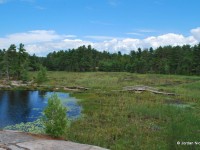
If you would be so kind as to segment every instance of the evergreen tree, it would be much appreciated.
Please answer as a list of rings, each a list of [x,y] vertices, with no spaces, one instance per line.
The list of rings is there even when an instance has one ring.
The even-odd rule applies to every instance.
[[[41,83],[47,81],[47,69],[41,65],[40,66],[40,70],[39,70],[37,75],[36,80],[37,83]]]
[[[15,75],[16,75],[17,71],[17,60],[16,60],[18,56],[17,57],[16,47],[13,43],[12,46],[11,44],[7,51],[6,50],[4,55],[3,62],[3,69],[5,70],[6,74],[6,76],[8,80]]]
[[[28,52],[27,54],[23,44],[20,44],[19,47],[18,52],[18,56],[17,71],[17,75],[18,79],[22,79],[23,81],[27,81],[29,77],[28,76]]]

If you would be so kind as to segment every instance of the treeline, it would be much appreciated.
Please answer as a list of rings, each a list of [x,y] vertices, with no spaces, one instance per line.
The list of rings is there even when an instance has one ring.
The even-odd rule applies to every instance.
[[[104,71],[108,72],[111,71],[122,72],[122,71],[138,73],[149,73],[170,74],[193,75],[200,75],[200,43],[193,46],[188,45],[180,46],[169,46],[159,47],[155,49],[151,48],[147,49],[141,49],[133,50],[128,54],[121,54],[121,52],[115,53],[110,53],[106,51],[100,52],[90,46],[82,46],[76,49],[62,50],[55,52],[50,53],[45,57],[39,57],[35,55],[29,55],[26,51],[23,44],[20,44],[18,49],[13,43],[8,49],[0,50],[0,75],[8,78],[12,78],[21,79],[26,78],[27,71],[34,71],[39,70],[40,66],[41,65],[45,66],[49,71],[73,71],[77,72],[94,71]]]
[[[143,50],[139,48],[137,51],[133,50],[128,54],[121,54],[121,52],[115,53],[110,53],[105,51],[101,52],[96,50],[90,46],[86,47],[87,46],[82,46],[78,48],[65,51],[61,50],[61,51],[49,53],[43,61],[43,65],[47,67],[48,70],[67,71],[114,71],[118,72],[123,71],[138,73],[147,73],[170,74],[193,75],[200,75],[200,44],[193,46],[188,45],[180,46],[169,46],[159,47],[155,49],[151,48]]]

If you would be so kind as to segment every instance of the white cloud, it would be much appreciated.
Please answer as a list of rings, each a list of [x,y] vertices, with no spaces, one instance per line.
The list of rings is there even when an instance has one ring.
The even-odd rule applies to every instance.
[[[116,52],[121,51],[123,53],[129,53],[130,51],[131,50],[136,49],[140,46],[140,42],[142,42],[138,39],[134,39],[128,38],[122,40],[114,39],[107,41],[96,43],[95,42],[93,46],[99,50],[104,50],[112,52]]]
[[[147,38],[143,40],[143,47],[155,47],[153,48],[161,46],[170,45],[174,46],[179,45],[189,44],[193,45],[197,43],[197,41],[194,37],[190,36],[189,37],[185,37],[182,35],[171,33],[169,33],[167,34],[155,37],[154,36],[150,37]]]
[[[147,48],[151,47],[155,48],[159,46],[172,45],[174,46],[188,44],[192,45],[200,43],[200,27],[191,30],[191,36],[185,36],[180,34],[170,33],[158,36],[153,36],[142,39],[132,38],[120,38],[105,36],[85,36],[82,38],[78,37],[75,35],[61,35],[52,30],[37,30],[21,33],[17,33],[5,36],[6,37],[0,37],[0,48],[8,48],[10,44],[17,44],[21,43],[25,44],[27,51],[31,54],[35,53],[37,55],[43,56],[53,51],[61,50],[65,50],[69,49],[76,48],[83,45],[91,45],[98,50],[106,50],[110,52],[115,52],[120,51],[123,53],[128,53],[132,50],[136,50],[140,47],[141,48]]]
[[[131,49],[132,50],[136,50],[140,47],[141,48],[147,48],[151,47],[156,48],[160,46],[172,45],[172,46],[189,44],[192,45],[197,44],[200,40],[199,41],[192,36],[186,37],[185,37],[182,35],[172,33],[168,33],[160,36],[154,37],[154,36],[143,39],[139,39],[127,38],[121,40],[117,39],[114,39],[107,41],[96,43],[94,43],[94,47],[100,50],[108,50],[112,52],[115,52],[120,51],[123,53],[129,53]]]
[[[63,50],[64,49],[66,50],[69,49],[76,48],[83,45],[92,45],[92,42],[88,41],[86,41],[79,39],[64,39],[66,40],[61,41],[63,42],[57,43],[57,47],[61,46]],[[52,43],[52,46],[54,46],[54,43]]]
[[[0,48],[3,47],[5,47],[11,44],[16,44],[21,43],[28,44],[35,43],[39,43],[53,41],[62,39],[65,36],[63,35],[59,35],[54,32],[56,31],[48,30],[49,31],[45,30],[33,30],[35,31],[31,31],[22,33],[17,33],[9,35],[5,36],[7,37],[1,38],[0,39]]]
[[[63,37],[68,38],[76,38],[78,36],[74,35],[66,35]]]
[[[66,50],[74,48],[77,48],[83,45],[93,45],[93,43],[88,41],[84,41],[79,39],[63,39],[65,40],[57,41],[49,42],[45,42],[37,44],[31,44],[25,45],[25,47],[30,54],[34,54],[34,53],[39,56],[43,56],[51,52],[59,50]]]
[[[199,27],[195,29],[193,29],[192,28],[191,33],[194,38],[199,41],[200,41],[200,27]]]

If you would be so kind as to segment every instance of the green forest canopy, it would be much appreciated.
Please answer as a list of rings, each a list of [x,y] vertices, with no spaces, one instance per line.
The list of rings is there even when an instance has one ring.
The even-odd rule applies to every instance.
[[[18,48],[13,44],[7,49],[0,50],[0,72],[1,76],[5,76],[10,79],[10,77],[19,79],[22,78],[26,71],[35,71],[39,69],[39,65],[41,64],[46,67],[50,71],[74,71],[78,72],[93,71],[107,71],[105,72],[114,71],[119,72],[124,71],[136,73],[149,73],[170,74],[193,75],[200,75],[200,43],[193,46],[188,45],[178,46],[169,46],[159,47],[155,49],[151,48],[147,49],[143,49],[139,48],[135,50],[130,51],[130,54],[123,54],[119,51],[118,53],[110,53],[106,51],[100,52],[90,46],[82,46],[75,49],[64,50],[56,51],[50,53],[45,57],[39,57],[35,55],[31,55],[27,53],[25,49],[23,44],[20,44]]]

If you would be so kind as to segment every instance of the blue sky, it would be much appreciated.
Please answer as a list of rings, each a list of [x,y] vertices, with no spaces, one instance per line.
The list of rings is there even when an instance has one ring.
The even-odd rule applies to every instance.
[[[17,44],[22,42],[26,45],[27,51],[40,55],[44,55],[53,50],[75,48],[84,44],[90,44],[99,50],[107,50],[111,52],[116,52],[120,50],[124,53],[128,53],[132,50],[136,49],[139,47],[145,48],[150,47],[157,47],[160,45],[170,45],[197,44],[200,40],[200,21],[199,17],[200,11],[199,7],[200,5],[200,0],[0,0],[0,17],[1,21],[0,36],[0,48],[7,48],[12,43]]]

